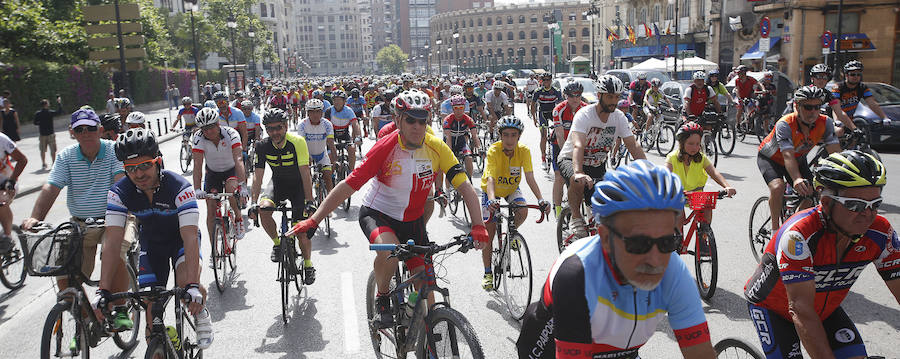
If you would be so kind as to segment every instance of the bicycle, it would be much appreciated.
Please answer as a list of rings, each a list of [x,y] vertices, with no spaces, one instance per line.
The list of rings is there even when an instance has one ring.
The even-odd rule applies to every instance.
[[[769,196],[761,196],[756,201],[752,207],[750,214],[749,233],[749,241],[751,250],[758,263],[760,261],[767,245],[772,236],[775,232],[770,228],[771,220],[771,216],[768,204]],[[789,218],[798,211],[801,204],[805,202],[811,202],[810,207],[815,207],[819,202],[818,196],[815,192],[812,196],[801,196],[794,191],[792,185],[787,184],[785,188],[785,192],[782,203],[781,219],[780,223],[784,223]]]
[[[374,325],[376,290],[374,270],[370,273],[367,283],[365,300],[370,334],[376,358],[388,357],[392,358],[405,359],[409,352],[415,352],[417,358],[460,357],[464,354],[468,358],[484,358],[483,350],[471,324],[461,313],[451,308],[449,289],[438,286],[436,281],[438,277],[433,269],[411,274],[402,261],[391,280],[389,296],[391,301],[394,324],[386,328],[378,328]],[[391,256],[404,261],[419,255],[424,257],[426,268],[433,268],[433,255],[459,245],[458,252],[465,253],[473,247],[472,239],[467,235],[458,235],[448,244],[438,245],[431,241],[428,245],[415,245],[411,239],[405,244],[370,244],[369,249],[391,251]],[[424,304],[434,291],[440,293],[443,301],[430,304]],[[417,293],[412,285],[421,281],[421,286]]]
[[[716,139],[721,153],[725,156],[729,156],[732,154],[737,142],[737,131],[735,123],[733,121],[729,121],[723,113],[722,122],[718,128]]]
[[[147,339],[147,349],[145,355],[145,359],[158,359],[171,358],[190,359],[203,357],[203,350],[199,348],[195,322],[182,301],[190,301],[191,297],[184,288],[178,287],[168,290],[163,287],[153,287],[148,290],[140,291],[116,293],[110,295],[109,301],[126,300],[133,306],[138,306],[146,310],[148,302],[152,302],[151,314],[152,318],[150,333]],[[174,297],[175,326],[166,326],[164,321],[166,305]],[[101,300],[100,304],[105,307],[105,303]]]
[[[313,167],[312,181],[313,189],[313,193],[315,197],[317,207],[321,205],[328,193],[327,189],[325,187],[325,180],[323,172],[324,165],[316,163]],[[331,233],[330,214],[324,218],[325,230],[326,237],[331,237]]]
[[[255,171],[256,155],[256,149],[255,142],[252,138],[247,140],[247,154],[244,158],[245,178],[249,179]]]
[[[571,218],[571,207],[565,202],[557,220],[557,228],[556,232],[558,249],[561,254],[569,245],[582,237],[576,237],[576,233],[569,225]],[[582,213],[586,213],[589,215],[583,216],[586,222],[586,228],[589,237],[598,234],[597,226],[599,225],[595,222],[594,216],[591,213],[591,209],[584,204],[578,207]]]
[[[180,151],[179,156],[181,168],[183,173],[187,173],[191,170],[191,166],[193,154],[192,153],[192,146],[190,141],[193,131],[183,130],[182,135],[182,139]]]
[[[288,324],[288,302],[290,293],[290,283],[293,282],[298,293],[301,292],[304,285],[305,276],[303,271],[299,269],[296,262],[298,257],[297,249],[294,243],[294,237],[284,235],[289,229],[289,212],[293,209],[287,206],[286,201],[281,201],[274,207],[262,207],[258,210],[265,211],[280,212],[282,215],[279,234],[281,256],[278,261],[276,279],[280,283],[281,291],[282,318],[284,324]]]
[[[443,198],[449,207],[452,215],[457,216],[457,213],[460,207],[460,203],[464,202],[462,195],[450,182],[450,179],[446,178],[445,177],[446,191]],[[466,208],[463,208],[463,217],[467,223],[470,223],[469,214]],[[479,155],[471,154],[461,156],[457,155],[457,158],[460,163],[465,163],[461,160],[468,156],[475,157]],[[466,173],[467,178],[470,183],[472,183],[472,178]]]
[[[496,230],[497,246],[493,248],[492,265],[494,276],[494,291],[503,284],[503,294],[509,314],[516,320],[522,320],[525,314],[525,309],[531,302],[533,283],[533,272],[530,251],[524,238],[518,231],[515,222],[515,211],[520,208],[540,209],[540,205],[522,205],[513,203],[499,206],[508,209],[508,215],[499,211],[491,216],[498,216]],[[542,211],[541,216],[535,223],[540,223],[544,221],[546,213]],[[503,233],[503,223],[505,219],[507,231]]]
[[[335,145],[337,152],[336,156],[337,160],[332,165],[336,178],[336,182],[341,182],[351,173],[352,169],[349,168],[349,158],[346,150],[347,146],[351,146],[351,143],[341,142],[336,142]],[[351,200],[349,196],[341,205],[341,207],[345,212],[349,211]]]
[[[704,215],[704,210],[713,210],[716,206],[716,201],[725,197],[728,191],[714,192],[685,192],[691,213],[687,215],[682,225],[689,224],[687,235],[681,236],[681,246],[679,250],[680,255],[688,254],[694,256],[695,270],[695,275],[699,292],[702,299],[708,302],[714,295],[716,287],[718,273],[718,261],[715,237],[708,218]],[[689,249],[693,238],[694,243],[693,250]]]
[[[757,349],[750,344],[740,339],[731,337],[719,341],[714,345],[714,349],[717,355],[717,358],[738,358],[765,359],[765,356]]]
[[[218,193],[215,192],[207,194],[206,198],[211,199],[216,201],[215,221],[214,227],[213,242],[211,258],[217,288],[221,294],[228,287],[230,276],[228,274],[229,269],[232,273],[236,266],[236,248],[237,236],[234,216],[229,199],[235,195],[232,193]]]
[[[758,110],[758,104],[756,99],[748,97],[746,98],[741,98],[740,101],[741,108],[743,109],[742,115],[736,127],[736,133],[738,136],[740,141],[743,142],[748,133],[755,133],[756,128],[755,123],[756,114]]]
[[[12,242],[13,246],[9,251],[0,255],[0,282],[10,290],[17,290],[23,286],[27,273],[25,266],[25,252],[26,248],[25,241],[18,226],[14,224],[12,228],[17,238],[9,238]]]
[[[554,137],[555,139],[554,132],[556,127],[551,123],[547,128],[547,134],[545,151],[545,155],[543,159],[547,164],[547,168],[544,170],[546,174],[551,175],[553,172],[553,148],[552,144]]]
[[[701,138],[701,148],[706,156],[711,160],[714,166],[717,166],[718,156],[719,151],[716,139],[719,135],[723,115],[717,113],[712,111],[703,111],[700,116],[692,115],[687,116],[687,120],[697,122],[704,129]]]
[[[40,277],[66,276],[69,287],[57,293],[57,301],[46,317],[42,331],[41,342],[41,358],[45,359],[53,357],[89,357],[90,348],[96,347],[111,335],[117,347],[123,350],[131,349],[137,344],[138,329],[117,331],[109,320],[113,315],[105,312],[107,320],[100,321],[95,314],[82,283],[92,286],[97,286],[98,282],[91,279],[81,272],[82,244],[85,230],[93,228],[105,228],[104,220],[88,218],[84,225],[72,222],[66,222],[54,227],[42,222],[31,229],[38,233],[27,233],[17,228],[17,233],[23,244],[26,268],[29,275]],[[136,248],[131,248],[128,253],[125,266],[128,273],[130,290],[138,290],[138,285],[136,273],[137,263]],[[141,315],[139,307],[127,305],[117,305],[116,311],[125,311],[136,327],[140,325]]]
[[[651,111],[654,115],[653,120],[649,127],[640,134],[640,145],[648,151],[656,147],[658,155],[665,156],[674,149],[675,139],[675,133],[674,122],[668,121],[661,115],[660,109],[651,107]],[[673,111],[675,109],[669,108]]]

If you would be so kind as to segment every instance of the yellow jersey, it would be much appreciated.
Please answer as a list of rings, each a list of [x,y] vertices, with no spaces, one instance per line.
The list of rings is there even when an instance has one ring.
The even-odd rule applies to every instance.
[[[683,187],[687,192],[695,191],[705,186],[708,178],[708,175],[705,169],[711,163],[707,156],[701,151],[702,159],[700,163],[691,161],[689,166],[686,167],[683,162],[679,160],[678,156],[679,152],[677,148],[666,156],[666,162],[671,164],[673,168],[673,172],[680,178]]]
[[[495,197],[499,198],[508,196],[514,192],[518,188],[524,173],[533,172],[531,155],[528,147],[520,143],[516,147],[512,156],[508,156],[503,152],[502,141],[498,141],[491,145],[487,152],[485,170],[482,176],[481,189],[486,192],[488,178],[493,178],[494,181]]]

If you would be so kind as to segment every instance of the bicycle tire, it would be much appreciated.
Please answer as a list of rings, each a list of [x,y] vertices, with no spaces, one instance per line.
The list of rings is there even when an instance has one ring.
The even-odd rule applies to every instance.
[[[711,226],[707,223],[702,222],[696,236],[694,257],[695,267],[695,275],[699,292],[702,299],[709,302],[715,293],[718,274],[718,269],[717,250],[715,238]],[[701,256],[701,245],[700,241],[704,238],[704,234],[707,241],[707,246],[709,253],[708,258],[703,258],[707,256]],[[706,273],[705,263],[709,263],[709,271],[708,276]]]
[[[216,218],[214,225],[215,230],[215,234],[213,238],[213,245],[211,249],[211,258],[213,265],[214,276],[217,290],[221,293],[225,292],[226,286],[227,272],[226,268],[227,266],[225,262],[224,246],[227,234],[223,227],[224,225],[221,218]]]
[[[445,195],[447,196],[446,200],[448,201],[448,205],[450,209],[452,215],[456,216],[459,208],[459,203],[458,196],[454,187],[450,186],[447,191]]]
[[[746,135],[749,130],[748,131],[748,126],[746,121],[748,121],[745,116],[744,120],[745,121],[740,124],[735,126],[736,132],[737,138],[738,136],[738,141],[742,142],[746,139]]]
[[[770,221],[772,220],[768,205],[769,196],[763,196],[758,198],[752,207],[750,214],[749,227],[749,239],[750,249],[759,264],[766,246],[771,237]],[[756,221],[753,219],[760,219]]]
[[[715,167],[717,165],[718,155],[718,149],[714,138],[712,133],[705,133],[703,136],[703,149],[705,154],[711,161]]]
[[[190,171],[191,167],[192,158],[192,154],[190,144],[184,143],[181,147],[179,156],[181,168],[184,174]]]
[[[502,276],[503,292],[504,297],[509,314],[516,320],[522,320],[525,314],[525,310],[531,302],[533,287],[533,272],[530,251],[524,238],[519,232],[514,232],[508,235],[509,242],[505,245],[506,249],[504,253],[505,258],[502,273],[497,273],[497,275]],[[522,287],[527,289],[524,295],[519,298],[514,297],[515,291],[510,289],[517,281],[510,282],[514,279],[524,279]]]
[[[571,211],[569,207],[563,207],[557,219],[557,232],[556,230],[558,249],[561,254],[569,244],[571,239],[574,235],[570,230],[568,225],[571,218]]]
[[[365,300],[367,320],[371,340],[376,358],[380,359],[385,357],[392,358],[406,358],[406,351],[400,349],[405,343],[398,344],[398,334],[395,327],[391,327],[382,329],[378,329],[372,324],[374,319],[375,311],[375,298],[377,294],[377,287],[375,281],[375,272],[371,271],[367,281],[366,290],[366,296]],[[396,287],[397,282],[400,274],[396,271],[390,282],[389,290],[393,291]],[[402,340],[403,336],[401,333],[400,337]]]
[[[185,307],[181,305],[181,310],[176,310],[176,314],[180,314],[182,318],[180,322],[176,325],[176,329],[181,345],[176,354],[176,358],[193,359],[197,359],[202,358],[203,350],[198,347],[199,337],[196,331],[196,325],[193,320],[189,318],[189,314],[185,311]],[[187,327],[184,323],[188,323]],[[190,328],[190,331],[185,330]]]
[[[293,268],[293,274],[291,278],[298,293],[302,292],[302,288],[305,282],[305,273],[303,270],[302,258],[299,253],[297,248],[300,244],[298,239],[295,238],[291,240],[291,246],[290,255],[292,259],[289,263],[291,268]]]
[[[343,177],[342,180],[348,176],[350,172],[349,164],[345,162],[341,164],[341,165]],[[351,198],[349,195],[346,200],[342,203],[342,208],[345,212],[349,211],[351,202]]]
[[[479,153],[477,153],[474,157],[475,166],[477,169],[478,173],[483,173],[484,169],[485,161],[484,157]]]
[[[717,355],[717,358],[743,358],[764,359],[765,357],[759,350],[741,339],[733,338],[726,338],[714,344],[714,349]],[[735,349],[735,354],[722,356],[723,353],[729,353],[728,349]],[[746,356],[739,355],[742,351]]]
[[[168,343],[166,343],[169,339],[164,337],[160,335],[154,335],[147,344],[147,348],[145,354],[145,359],[165,359],[171,356],[177,358],[177,355],[168,351]]]
[[[89,358],[90,345],[87,333],[84,329],[81,320],[72,315],[72,303],[64,301],[60,301],[52,307],[45,320],[42,332],[41,343],[41,359],[48,359],[58,357],[64,353],[60,350],[68,350],[69,342],[77,336],[78,342],[78,356],[73,353],[69,352],[73,358]],[[62,331],[65,326],[68,330]]]
[[[675,139],[675,131],[673,127],[668,125],[663,125],[660,129],[659,133],[657,137],[657,153],[661,156],[667,156],[674,148],[676,140]]]
[[[231,224],[235,222],[232,218],[232,222],[226,223],[226,233],[228,233],[226,238],[228,245],[228,252],[225,257],[227,260],[228,266],[230,271],[232,271],[232,275],[233,277],[233,272],[236,267],[236,230],[235,225]],[[236,212],[240,215],[240,211]],[[231,218],[231,215],[228,216]]]
[[[317,183],[313,185],[317,188],[318,202],[319,207],[323,203],[325,198],[326,198],[327,194],[325,190],[324,184],[317,181]],[[331,232],[330,215],[326,216],[324,221],[325,223],[325,233],[326,237],[331,237]]]
[[[139,330],[133,329],[129,331],[122,331],[114,333],[113,339],[117,347],[123,350],[127,350],[133,348],[137,343]],[[130,317],[133,323],[133,328],[140,328],[141,319],[143,315],[139,305],[131,305],[129,302],[129,312],[131,313]],[[135,270],[131,265],[125,265],[129,275],[129,287],[128,291],[135,293],[140,290],[139,284],[137,281]],[[123,333],[130,334],[131,337],[126,339],[121,337]]]
[[[0,265],[3,265],[0,269],[0,282],[10,290],[15,290],[21,288],[24,284],[27,273],[25,266],[24,246],[25,242],[16,235],[15,238],[11,238],[14,247],[8,252],[0,256]]]
[[[417,346],[417,358],[435,358],[442,357],[484,359],[483,350],[474,330],[466,318],[459,312],[449,307],[439,307],[432,310],[425,319],[427,323],[422,345]],[[446,335],[440,330],[446,322]],[[462,343],[466,348],[459,347]],[[441,350],[447,348],[449,352]]]
[[[281,289],[281,296],[282,318],[284,324],[288,324],[288,306],[290,283],[289,284],[290,277],[290,273],[288,260],[285,243],[288,239],[282,237],[280,246],[281,248],[281,257],[278,263],[278,279]]]
[[[734,123],[725,121],[727,122],[724,125],[720,127],[720,129],[717,133],[717,140],[721,151],[723,155],[728,156],[732,154],[734,149],[736,145],[736,132]]]
[[[761,115],[756,117],[754,123],[755,123],[754,130],[756,136],[760,143],[762,142],[765,137],[769,134],[767,127],[770,127],[765,123],[768,119]]]

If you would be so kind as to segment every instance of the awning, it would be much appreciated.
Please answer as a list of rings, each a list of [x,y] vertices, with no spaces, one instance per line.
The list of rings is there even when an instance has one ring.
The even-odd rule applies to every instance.
[[[740,60],[753,60],[762,59],[766,54],[759,50],[759,41],[757,41],[745,54],[740,57]],[[774,48],[776,44],[780,41],[781,37],[770,37],[770,48]]]
[[[842,52],[859,52],[874,51],[877,49],[865,33],[849,33],[841,35],[840,47]],[[832,51],[834,50],[834,46],[832,43]]]

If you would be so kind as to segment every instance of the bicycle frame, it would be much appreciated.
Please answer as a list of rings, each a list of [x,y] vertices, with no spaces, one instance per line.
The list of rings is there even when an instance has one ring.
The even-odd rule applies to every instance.
[[[168,290],[163,287],[153,287],[148,290],[137,292],[123,292],[110,295],[110,301],[125,299],[132,301],[134,305],[138,305],[146,310],[149,305],[152,318],[149,336],[147,340],[148,344],[158,340],[164,343],[168,353],[175,358],[185,358],[183,351],[190,353],[198,352],[202,356],[202,349],[199,349],[198,344],[184,340],[184,325],[186,324],[196,333],[196,323],[190,318],[182,301],[191,299],[186,289],[178,287]],[[181,347],[177,349],[169,338],[164,320],[165,316],[166,306],[173,297],[177,298],[174,302],[175,326]]]

